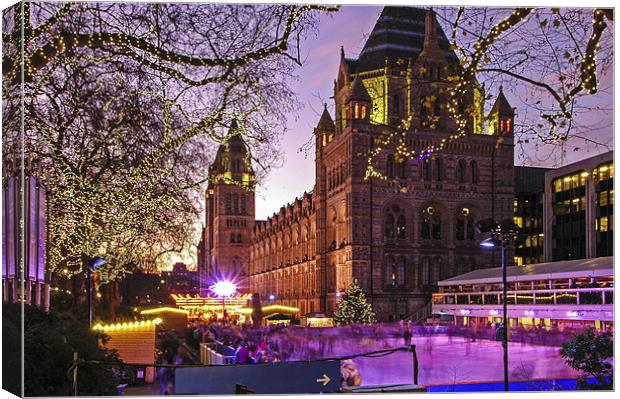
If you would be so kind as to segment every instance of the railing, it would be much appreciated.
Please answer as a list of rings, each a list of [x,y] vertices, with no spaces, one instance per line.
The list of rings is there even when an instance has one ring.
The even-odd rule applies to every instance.
[[[432,307],[433,301],[428,301],[425,305],[409,315],[403,318],[405,320],[410,320],[414,322],[425,322],[428,318],[432,316]]]
[[[200,343],[200,363],[204,365],[217,365],[236,364],[236,356],[228,356],[221,354],[216,351],[216,343]]]
[[[603,304],[613,304],[613,287],[606,287],[604,288],[583,288],[561,289],[527,290],[515,290],[507,292],[507,299],[509,304],[523,305],[534,304],[569,304],[582,305]],[[488,292],[481,291],[462,293],[457,292],[445,293],[435,293],[433,294],[431,303],[437,305],[467,304],[472,305],[496,305],[502,303],[500,291],[490,291]]]

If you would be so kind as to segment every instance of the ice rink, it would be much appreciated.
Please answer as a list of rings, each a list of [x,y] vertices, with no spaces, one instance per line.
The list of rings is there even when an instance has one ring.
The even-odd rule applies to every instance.
[[[411,343],[416,345],[419,365],[419,384],[424,385],[445,385],[503,380],[503,354],[501,342],[479,339],[475,341],[460,337],[451,337],[441,334],[428,337],[414,337]],[[568,378],[577,376],[576,372],[567,366],[566,361],[559,356],[559,347],[514,343],[509,343],[509,372],[511,381]],[[355,361],[362,375],[362,385],[392,384],[411,383],[413,379],[413,368],[412,353],[398,352],[387,356],[378,358],[356,358]],[[388,338],[384,340],[375,341],[369,338],[340,340],[333,348],[326,348],[326,356],[342,356],[387,348],[404,346],[403,338]]]

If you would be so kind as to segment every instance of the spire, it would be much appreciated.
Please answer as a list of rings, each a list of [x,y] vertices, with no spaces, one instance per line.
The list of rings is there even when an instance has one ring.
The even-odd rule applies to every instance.
[[[341,59],[344,59],[345,57],[345,55],[344,46],[341,46]]]
[[[316,127],[317,132],[318,131],[326,131],[331,132],[335,131],[335,125],[327,109],[327,105],[328,104],[324,103],[324,110]]]
[[[498,114],[504,116],[514,117],[514,111],[510,104],[504,95],[502,86],[500,86],[499,92],[496,100],[489,114],[491,115]]]
[[[365,87],[359,74],[357,74],[352,84],[351,90],[347,96],[347,102],[353,100],[357,100],[362,101],[371,102],[372,100]]]
[[[422,53],[428,56],[431,55],[443,55],[438,43],[437,30],[437,23],[435,13],[431,7],[427,12],[425,16],[425,25],[424,40],[423,49]]]

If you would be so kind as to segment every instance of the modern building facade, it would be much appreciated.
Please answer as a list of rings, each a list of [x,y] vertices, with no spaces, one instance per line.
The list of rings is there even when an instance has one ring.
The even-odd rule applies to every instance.
[[[608,256],[613,255],[613,204],[614,200],[613,177],[614,172],[613,150],[545,173],[544,227],[545,247],[545,262]]]
[[[16,303],[21,302],[48,310],[50,305],[50,276],[46,268],[46,191],[33,176],[16,174],[3,178],[2,215],[2,264],[3,302]]]
[[[513,217],[514,188],[513,133],[514,112],[503,93],[499,92],[489,115],[489,129],[484,128],[481,98],[473,94],[462,97],[463,105],[475,109],[468,121],[468,135],[446,145],[441,152],[411,160],[400,159],[394,148],[384,148],[375,166],[386,178],[365,178],[369,153],[386,133],[394,132],[403,118],[412,116],[412,125],[406,136],[408,147],[420,149],[446,141],[456,130],[456,124],[448,115],[446,102],[451,84],[448,78],[459,63],[432,11],[401,7],[385,7],[358,58],[346,58],[343,50],[334,85],[335,118],[325,109],[315,129],[316,148],[314,188],[281,209],[266,221],[256,221],[254,215],[253,174],[244,144],[232,124],[228,142],[221,146],[210,170],[210,182],[206,195],[206,221],[199,249],[202,293],[218,275],[236,276],[243,290],[259,293],[263,299],[274,295],[276,303],[300,308],[301,315],[313,311],[332,312],[342,293],[355,278],[365,291],[379,319],[388,320],[403,318],[428,305],[439,280],[476,269],[499,265],[499,254],[479,250],[472,223],[485,216],[500,220]]]
[[[514,222],[519,227],[521,235],[520,240],[515,246],[515,256],[514,261],[517,266],[544,262],[544,199],[545,173],[550,170],[546,168],[528,167],[515,167],[515,187],[514,210]]]

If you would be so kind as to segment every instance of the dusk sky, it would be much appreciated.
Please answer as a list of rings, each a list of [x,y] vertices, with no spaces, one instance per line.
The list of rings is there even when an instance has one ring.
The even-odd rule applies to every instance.
[[[282,147],[285,153],[285,159],[281,168],[273,169],[256,191],[256,218],[262,220],[278,211],[280,207],[313,188],[315,175],[314,164],[314,149],[310,148],[306,155],[298,150],[312,137],[312,132],[320,116],[324,102],[328,102],[328,107],[333,117],[333,102],[330,98],[333,93],[333,81],[336,76],[340,54],[340,47],[344,46],[347,58],[356,58],[382,10],[383,6],[342,6],[340,11],[329,16],[323,16],[319,24],[317,36],[310,36],[302,46],[303,52],[307,55],[305,64],[296,71],[300,80],[291,85],[298,95],[303,107],[297,115],[290,115],[288,123],[288,130],[282,140]],[[515,147],[515,165],[556,167],[608,151],[606,147],[586,143],[582,140],[574,139],[566,143],[563,154],[557,148],[550,157],[551,148],[532,142],[524,148],[528,160],[519,157],[520,149]],[[574,121],[577,127],[576,131],[583,135],[609,145],[609,149],[613,149],[613,77],[611,73],[601,79],[599,92],[596,99],[598,104],[608,104],[608,110],[591,113],[588,117]],[[518,114],[525,93],[511,92],[509,88],[504,88],[507,97]]]

